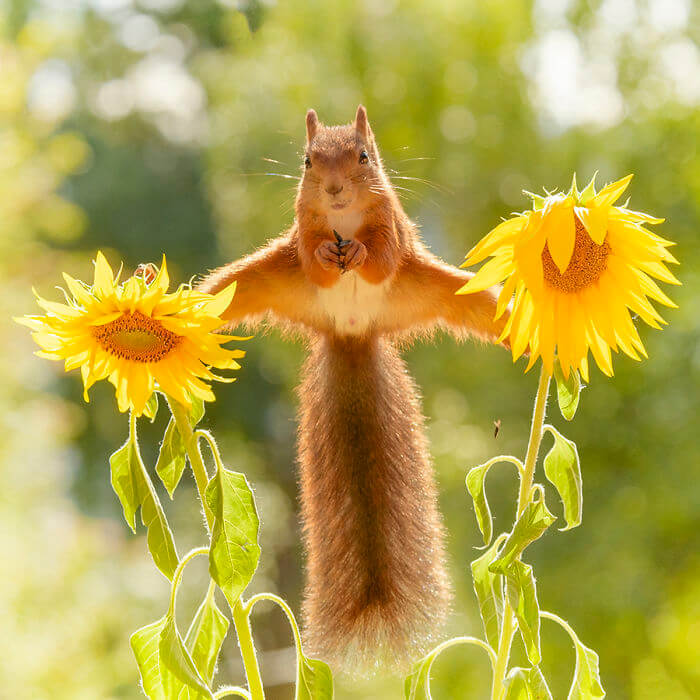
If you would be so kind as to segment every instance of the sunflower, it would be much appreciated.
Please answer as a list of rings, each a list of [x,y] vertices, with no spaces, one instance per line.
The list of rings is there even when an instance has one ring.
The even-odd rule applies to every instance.
[[[193,397],[212,402],[215,398],[207,380],[232,381],[214,374],[211,369],[240,369],[237,359],[244,356],[244,351],[222,348],[223,344],[238,338],[215,333],[225,322],[219,317],[232,301],[235,283],[215,295],[201,293],[184,284],[172,293],[167,293],[169,283],[165,255],[159,270],[153,266],[140,266],[135,275],[120,285],[103,253],[98,252],[95,261],[94,283],[91,287],[63,273],[67,287],[66,304],[48,301],[36,295],[38,304],[46,311],[46,315],[24,317],[15,320],[33,329],[32,337],[42,349],[36,354],[45,358],[64,361],[66,371],[80,367],[84,386],[84,399],[89,402],[88,390],[95,382],[106,379],[115,386],[118,409],[123,413],[129,409],[141,416],[156,387],[189,408]]]
[[[588,382],[588,350],[602,371],[610,377],[613,373],[611,351],[619,349],[636,360],[648,356],[629,312],[637,315],[655,329],[666,323],[651,303],[650,298],[669,307],[676,307],[652,278],[671,284],[680,284],[664,264],[678,262],[667,249],[673,244],[645,228],[645,224],[659,224],[664,220],[614,204],[626,189],[632,174],[595,192],[594,177],[582,192],[577,191],[575,175],[570,192],[540,196],[527,193],[533,200],[533,208],[501,223],[482,239],[468,254],[463,267],[491,258],[457,294],[466,294],[480,291],[506,280],[498,298],[495,318],[502,316],[512,299],[512,310],[499,341],[509,337],[514,361],[529,349],[528,371],[540,356],[551,376],[556,351],[565,376],[578,369]]]

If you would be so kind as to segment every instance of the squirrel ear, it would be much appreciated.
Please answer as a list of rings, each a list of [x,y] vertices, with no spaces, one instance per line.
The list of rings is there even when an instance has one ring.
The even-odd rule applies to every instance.
[[[364,106],[360,104],[356,113],[354,125],[356,130],[367,140],[370,138],[371,132],[368,120],[367,112]]]
[[[311,141],[316,133],[318,128],[319,122],[317,114],[314,109],[309,109],[306,116],[306,130],[307,142]]]

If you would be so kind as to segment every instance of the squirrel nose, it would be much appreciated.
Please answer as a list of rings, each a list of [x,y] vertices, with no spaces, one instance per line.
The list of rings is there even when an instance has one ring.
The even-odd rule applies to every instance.
[[[326,192],[332,195],[336,195],[340,193],[343,189],[343,185],[341,184],[331,184],[325,187],[326,191]]]

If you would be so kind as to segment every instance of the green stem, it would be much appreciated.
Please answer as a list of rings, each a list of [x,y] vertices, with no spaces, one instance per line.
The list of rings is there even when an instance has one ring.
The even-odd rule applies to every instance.
[[[293,632],[298,657],[298,661],[303,652],[300,632],[293,612],[288,604],[280,597],[271,593],[260,593],[251,597],[245,605],[245,609],[246,615],[250,616],[253,608],[257,603],[264,600],[272,602],[276,604],[283,610],[287,617]]]
[[[199,446],[199,435],[207,431],[193,431],[185,407],[171,397],[167,397],[171,411],[184,442],[189,461],[193,471],[200,499],[204,510],[209,532],[214,528],[215,516],[208,506],[205,497],[205,492],[209,479]],[[239,644],[249,687],[251,700],[265,700],[262,681],[248,617],[243,604],[240,598],[231,608],[234,626]],[[207,432],[206,437],[214,454],[217,465],[217,469],[221,467],[221,458],[213,438]]]
[[[544,619],[548,619],[555,622],[561,626],[567,633],[573,641],[575,646],[581,643],[577,635],[571,626],[563,619],[557,615],[546,611],[540,611],[540,617]]]
[[[168,403],[183,441],[188,456],[204,511],[209,532],[214,524],[214,515],[209,508],[204,495],[209,479],[199,446],[199,442],[193,430],[188,417],[186,408],[172,397],[167,397]]]
[[[169,610],[171,614],[175,614],[176,593],[185,567],[194,557],[201,555],[208,555],[209,551],[209,547],[200,547],[192,550],[183,556],[178,565],[174,573],[171,588],[171,593]]]
[[[240,598],[231,609],[236,632],[247,678],[250,692],[251,700],[264,700],[265,696],[251,629],[246,606],[245,607]]]
[[[521,515],[531,498],[534,474],[540,446],[542,439],[547,400],[551,376],[542,364],[540,374],[524,467],[521,473],[516,519]],[[507,599],[505,598],[503,620],[496,661],[493,677],[491,700],[502,700],[504,689],[503,683],[507,673],[510,653],[514,635],[517,628],[512,610]]]
[[[537,392],[524,468],[523,478],[521,479],[517,513],[519,517],[529,501],[538,454],[543,435],[543,430],[547,399],[551,377],[542,364]]]
[[[296,651],[297,670],[296,675],[296,689],[300,688],[302,683],[302,679],[301,675],[302,671],[303,653],[301,637],[297,622],[292,610],[287,603],[283,599],[276,595],[271,593],[261,593],[255,595],[249,599],[245,606],[246,615],[250,616],[252,610],[256,603],[265,600],[275,603],[283,610],[287,617],[293,632]]]

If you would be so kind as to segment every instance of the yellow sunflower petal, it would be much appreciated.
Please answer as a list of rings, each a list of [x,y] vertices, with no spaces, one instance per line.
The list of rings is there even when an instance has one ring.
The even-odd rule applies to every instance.
[[[471,249],[467,255],[465,261],[460,267],[467,267],[479,263],[487,257],[492,255],[503,245],[514,239],[516,235],[524,229],[528,222],[528,217],[524,215],[520,215],[502,222],[486,235],[482,241]]]
[[[209,300],[204,302],[200,308],[201,313],[216,317],[220,317],[228,309],[232,302],[236,291],[236,281],[229,285],[220,291]]]
[[[590,201],[589,206],[594,207],[598,207],[608,205],[612,205],[622,194],[626,189],[634,174],[630,174],[625,177],[617,181],[607,185],[594,197]]]
[[[612,360],[609,346],[605,342],[596,331],[594,325],[589,321],[586,331],[588,343],[597,365],[603,373],[610,377],[613,376]]]
[[[581,372],[581,376],[585,383],[589,383],[589,372],[588,359],[587,354],[581,360],[579,366]]]
[[[552,205],[549,215],[543,220],[542,229],[552,259],[563,275],[568,266],[574,250],[576,234],[573,205],[571,199],[567,198]]]
[[[642,289],[647,296],[670,308],[678,308],[677,304],[670,299],[658,286],[650,277],[638,269],[636,273]]]
[[[636,264],[638,268],[648,274],[668,284],[675,285],[681,285],[681,282],[661,263],[644,261]]]
[[[485,263],[477,273],[461,288],[455,294],[467,294],[482,291],[491,287],[498,283],[511,273],[514,269],[513,260],[505,257],[496,257]]]
[[[113,295],[115,287],[113,271],[102,252],[98,251],[94,262],[95,266],[93,289],[102,300]]]
[[[500,319],[512,299],[518,279],[515,275],[511,275],[506,281],[498,297],[496,310],[494,320]]]
[[[652,216],[641,212],[630,210],[624,207],[617,207],[613,207],[613,214],[630,221],[637,222],[642,222],[654,225],[663,223],[665,219]]]
[[[577,216],[593,241],[598,245],[602,245],[607,233],[608,217],[609,206],[600,206],[598,207],[576,207],[575,210]]]

